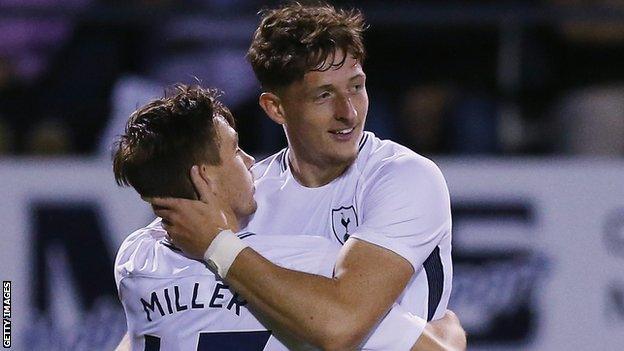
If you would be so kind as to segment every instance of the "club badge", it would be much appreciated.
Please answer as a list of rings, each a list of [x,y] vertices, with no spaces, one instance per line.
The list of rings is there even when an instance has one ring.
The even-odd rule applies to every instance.
[[[353,206],[343,207],[345,206],[336,209],[332,209],[332,228],[335,236],[340,243],[344,243],[352,233],[356,229],[358,225],[358,220],[356,212]]]

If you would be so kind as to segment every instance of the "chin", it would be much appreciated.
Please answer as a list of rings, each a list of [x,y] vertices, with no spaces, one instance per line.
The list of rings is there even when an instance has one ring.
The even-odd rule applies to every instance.
[[[335,153],[329,158],[331,158],[331,162],[335,164],[342,164],[347,165],[353,163],[356,159],[358,154],[357,149],[353,152],[348,153],[343,151],[345,150],[340,150],[344,152],[339,153]]]
[[[245,204],[240,204],[242,205],[238,206],[235,212],[238,217],[246,217],[251,215],[254,214],[257,209],[257,202],[252,197],[252,200]]]
[[[255,213],[257,209],[257,203],[254,198],[251,203],[247,206],[246,212],[247,212],[246,216],[249,216]]]

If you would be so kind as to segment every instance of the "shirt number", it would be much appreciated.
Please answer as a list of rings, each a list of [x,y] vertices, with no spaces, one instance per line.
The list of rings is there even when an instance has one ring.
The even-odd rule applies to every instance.
[[[242,331],[240,332],[203,332],[199,334],[199,338],[197,351],[224,350],[256,350],[260,351],[264,349],[271,335],[271,331]],[[160,351],[160,337],[149,335],[145,335],[145,351]]]

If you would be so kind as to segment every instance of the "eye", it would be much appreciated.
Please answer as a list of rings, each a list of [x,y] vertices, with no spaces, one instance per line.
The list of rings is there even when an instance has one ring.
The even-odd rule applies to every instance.
[[[331,97],[331,93],[329,91],[325,91],[315,97],[314,100],[316,101],[320,101],[328,99]]]
[[[364,84],[362,83],[357,83],[352,86],[352,91],[354,92],[358,92],[364,89]]]

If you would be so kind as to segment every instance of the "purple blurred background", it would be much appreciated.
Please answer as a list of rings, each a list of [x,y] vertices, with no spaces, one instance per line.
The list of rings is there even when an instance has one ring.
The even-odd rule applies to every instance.
[[[469,1],[335,1],[335,5],[361,7],[371,25],[365,37],[369,54],[366,67],[371,105],[368,129],[398,141],[426,155],[582,155],[621,156],[624,150],[624,1],[609,0]],[[177,82],[195,83],[221,88],[240,125],[243,146],[254,155],[265,155],[285,144],[281,131],[264,117],[256,102],[259,89],[244,56],[257,21],[257,10],[277,2],[249,0],[226,1],[204,0],[175,1],[167,0],[5,0],[0,3],[0,152],[4,155],[108,155],[110,143],[134,108],[151,98],[161,96],[165,86]]]

